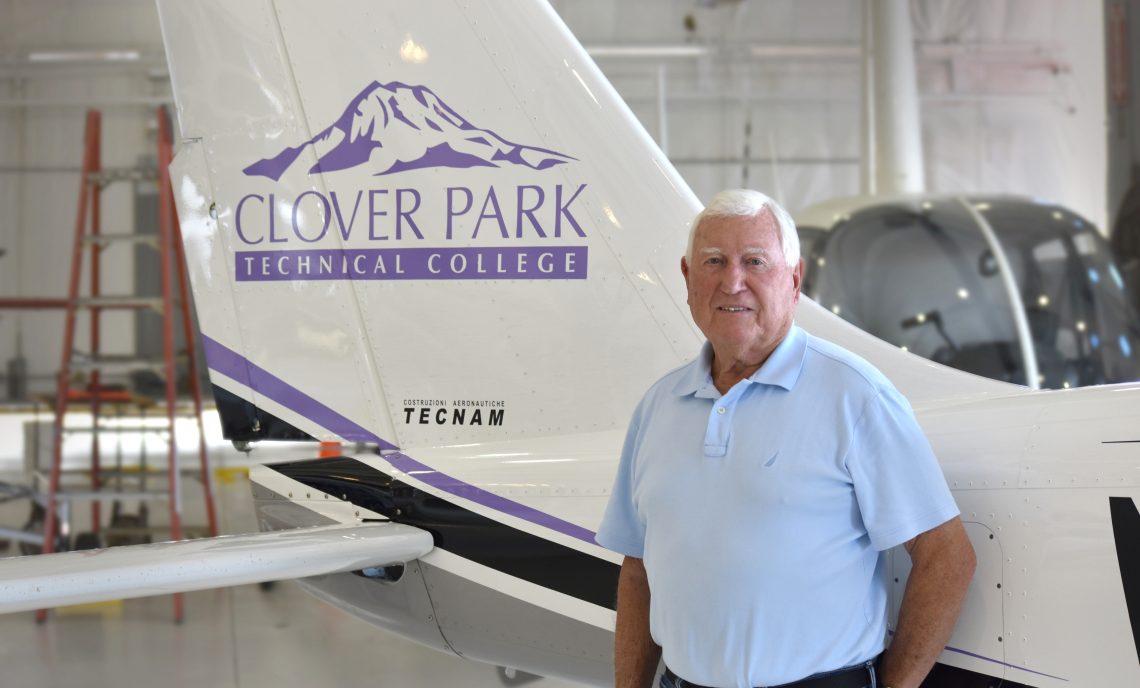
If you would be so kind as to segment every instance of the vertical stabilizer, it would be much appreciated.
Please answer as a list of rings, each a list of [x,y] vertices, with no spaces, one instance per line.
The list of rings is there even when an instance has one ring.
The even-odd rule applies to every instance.
[[[698,201],[551,8],[541,2],[511,3],[260,0],[159,1],[183,139],[173,174],[207,354],[215,384],[262,413],[319,438],[379,439],[390,445],[450,444],[573,433],[623,426],[637,397],[653,379],[696,353],[700,338],[688,315],[678,264]],[[866,336],[811,303],[802,305],[799,320],[812,331],[851,346],[889,372],[906,369],[904,391],[949,391],[962,379]]]
[[[677,264],[697,201],[549,6],[544,3],[244,1],[158,3],[184,140],[173,174],[214,383],[316,437],[331,436],[362,426],[393,444],[452,443],[608,428],[623,424],[636,397],[653,378],[692,355],[699,341],[686,313]]]

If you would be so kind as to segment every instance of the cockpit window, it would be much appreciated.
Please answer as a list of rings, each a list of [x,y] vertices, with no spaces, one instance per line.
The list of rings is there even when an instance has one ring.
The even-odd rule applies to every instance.
[[[883,205],[859,211],[813,240],[803,290],[825,307],[884,340],[940,363],[995,379],[1027,384],[1011,300],[1002,278],[999,261],[969,212],[956,200],[927,201],[916,207]],[[1024,311],[1037,360],[1040,386],[1056,388],[1140,379],[1140,326],[1125,299],[1123,282],[1109,256],[1107,245],[1092,225],[1068,211],[1022,201],[998,200],[974,205],[992,226],[1019,292],[1015,295]]]
[[[1067,210],[1051,206],[1004,201],[995,203],[986,215],[1015,271],[1037,355],[1041,386],[1055,388],[1136,380],[1140,378],[1140,364],[1133,350],[1140,337],[1140,325],[1124,291],[1123,281],[1113,277],[1118,273],[1107,244],[1092,224]]]

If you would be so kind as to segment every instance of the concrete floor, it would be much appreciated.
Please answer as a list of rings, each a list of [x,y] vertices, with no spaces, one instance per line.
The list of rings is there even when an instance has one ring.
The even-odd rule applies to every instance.
[[[352,685],[387,686],[452,686],[493,687],[512,685],[558,688],[577,685],[553,679],[504,680],[497,668],[438,653],[371,626],[313,598],[292,582],[283,582],[266,591],[249,586],[190,593],[185,596],[186,619],[180,626],[173,623],[171,597],[157,597],[55,611],[46,623],[37,625],[32,612],[0,616],[0,686],[82,686],[90,688],[150,685],[230,688],[271,685],[275,688]],[[315,445],[275,447],[263,443],[249,458],[224,445],[214,445],[211,459],[215,468],[230,468],[236,479],[216,486],[221,530],[227,533],[256,531],[247,482],[239,470],[248,463],[314,455]],[[20,528],[28,516],[29,503],[26,499],[0,505],[0,527]],[[195,481],[185,481],[186,523],[192,523],[201,512],[200,489]],[[10,480],[18,468],[9,463],[0,467]],[[164,505],[153,505],[151,514],[160,520]],[[15,546],[1,554],[16,555]]]

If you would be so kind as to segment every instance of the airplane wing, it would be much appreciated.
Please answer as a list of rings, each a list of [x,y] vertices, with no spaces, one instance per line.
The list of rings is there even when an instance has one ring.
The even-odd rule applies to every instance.
[[[338,524],[334,525],[172,542],[27,556],[0,560],[0,614],[110,599],[132,598],[342,572],[401,563],[421,557],[433,549],[433,537],[424,530],[396,523]]]

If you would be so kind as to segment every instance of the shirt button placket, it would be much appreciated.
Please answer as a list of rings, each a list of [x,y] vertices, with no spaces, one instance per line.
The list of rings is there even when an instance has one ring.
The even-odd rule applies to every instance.
[[[741,390],[734,388],[715,402],[710,414],[705,440],[705,456],[710,457],[724,457],[727,453],[727,446],[730,440],[732,411],[740,395]]]

